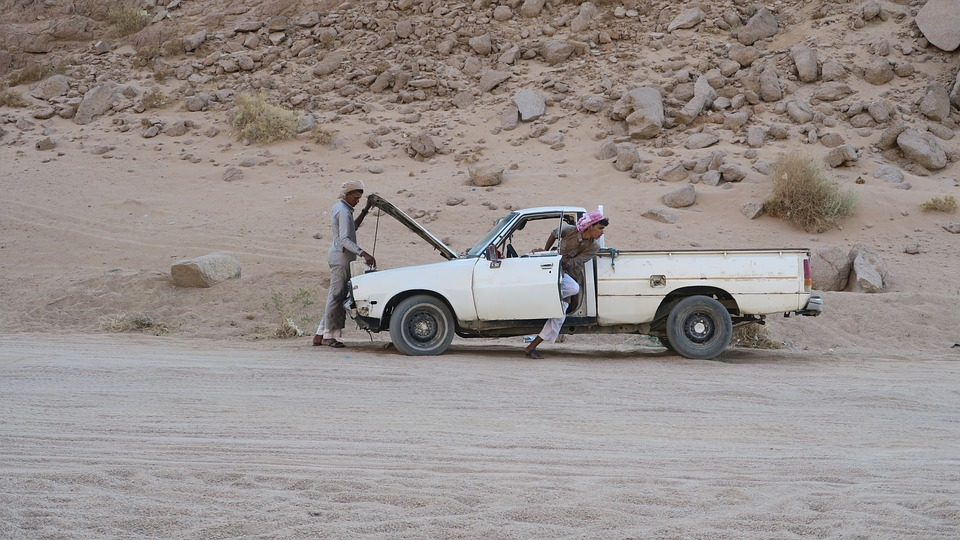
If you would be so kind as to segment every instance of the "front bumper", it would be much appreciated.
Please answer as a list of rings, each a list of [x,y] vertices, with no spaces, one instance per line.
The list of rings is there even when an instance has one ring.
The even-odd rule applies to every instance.
[[[359,328],[373,332],[381,332],[381,319],[372,317],[368,317],[359,315],[356,305],[352,298],[348,297],[343,304],[345,310],[348,316],[356,322]]]

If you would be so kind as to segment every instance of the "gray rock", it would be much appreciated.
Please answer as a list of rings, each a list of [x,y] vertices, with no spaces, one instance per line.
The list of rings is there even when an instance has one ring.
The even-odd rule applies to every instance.
[[[485,92],[489,92],[508,79],[513,75],[511,73],[489,69],[482,76],[479,83],[481,90]]]
[[[693,121],[709,103],[711,103],[716,96],[716,92],[710,84],[708,78],[700,74],[694,86],[694,95],[690,101],[674,116],[675,121],[681,124],[687,124]]]
[[[596,159],[601,160],[607,160],[616,157],[618,153],[618,145],[611,140],[605,140],[601,145],[595,155]]]
[[[663,195],[661,200],[665,206],[672,208],[681,208],[688,207],[694,204],[696,201],[697,194],[694,186],[689,183],[680,188]]]
[[[432,138],[427,133],[419,133],[411,137],[408,147],[408,155],[417,161],[423,162],[433,157],[436,153],[436,146]]]
[[[660,92],[654,88],[648,87],[639,87],[631,90],[625,94],[614,104],[610,115],[612,119],[626,121],[628,132],[632,138],[651,139],[659,135],[664,125],[665,117],[662,98]]]
[[[928,86],[924,96],[920,103],[920,112],[929,119],[939,122],[949,117],[951,108],[950,101],[950,97],[946,89],[942,85],[934,83]]]
[[[719,136],[713,133],[698,133],[690,136],[684,143],[684,147],[688,149],[700,149],[709,147],[719,142],[720,140]]]
[[[199,288],[207,288],[227,279],[237,278],[241,277],[241,268],[239,260],[231,254],[218,252],[190,259],[181,260],[171,266],[171,277],[174,285],[178,287]]]
[[[771,37],[777,33],[778,29],[778,22],[776,16],[769,10],[765,7],[761,7],[750,19],[745,26],[735,32],[735,36],[740,43],[744,45],[752,45],[759,40]]]
[[[915,22],[922,33],[931,44],[945,51],[953,51],[960,47],[960,0],[928,0],[916,15]]]
[[[719,171],[724,181],[729,182],[738,182],[744,179],[747,173],[737,165],[729,163],[726,163],[720,166]]]
[[[872,174],[873,177],[891,183],[900,183],[904,181],[904,174],[897,168],[891,165],[884,165],[877,168]]]
[[[772,173],[773,169],[773,164],[767,161],[762,159],[758,159],[752,164],[751,168],[756,171],[764,175],[768,176]]]
[[[754,202],[748,202],[742,204],[740,208],[741,213],[746,217],[751,220],[756,219],[763,215],[764,211],[762,203]]]
[[[83,125],[88,124],[101,115],[108,111],[112,107],[117,94],[114,85],[110,84],[102,84],[94,87],[85,93],[83,99],[78,108],[73,120],[74,124]]]
[[[56,74],[50,77],[34,86],[30,93],[32,97],[46,101],[66,95],[70,89],[69,78],[63,75]]]
[[[831,148],[835,148],[845,143],[844,137],[838,133],[831,132],[824,134],[819,137],[819,141],[826,147]]]
[[[812,83],[817,81],[818,77],[818,59],[816,51],[807,45],[803,44],[797,44],[790,48],[791,56],[795,64],[800,81],[806,83]]]
[[[562,145],[564,137],[562,131],[557,130],[555,131],[550,131],[538,137],[538,141],[544,144],[548,145],[552,147],[558,147],[558,145]]]
[[[751,126],[747,132],[747,143],[750,148],[760,148],[765,144],[767,136],[766,130],[758,126]]]
[[[869,63],[864,70],[864,79],[871,84],[876,85],[884,85],[893,80],[896,76],[891,63],[887,58],[881,57]]]
[[[671,224],[675,223],[679,220],[679,216],[672,212],[662,209],[648,209],[641,214],[642,217],[666,224]]]
[[[551,40],[544,43],[540,49],[540,53],[546,63],[550,66],[556,65],[565,61],[574,53],[575,49],[574,45],[566,41],[556,40]]]
[[[685,167],[679,163],[668,165],[658,171],[657,176],[657,180],[668,182],[677,182],[685,180],[689,177],[689,173]]]
[[[36,142],[34,147],[39,151],[46,151],[51,150],[56,147],[56,142],[52,138],[48,136],[43,139]]]
[[[848,144],[842,144],[830,150],[827,154],[824,159],[827,165],[833,168],[848,165],[855,162],[859,159],[859,155],[856,149],[852,146]]]
[[[31,111],[31,116],[36,119],[43,120],[49,119],[56,115],[56,110],[52,107],[40,107]]]
[[[960,222],[951,221],[941,225],[945,230],[953,234],[960,234]]]
[[[845,80],[848,74],[847,70],[840,61],[829,60],[824,62],[823,66],[821,68],[821,79],[825,82],[833,82]]]
[[[708,170],[700,175],[700,182],[704,185],[711,186],[715,186],[719,185],[722,179],[721,174],[719,170]]]
[[[524,1],[520,9],[520,15],[524,17],[530,18],[539,16],[540,12],[544,7],[546,0],[524,0]]]
[[[862,5],[859,10],[859,15],[865,22],[873,20],[881,14],[882,9],[878,2],[871,0]]]
[[[604,107],[606,100],[602,96],[594,95],[590,95],[585,97],[584,97],[581,103],[582,108],[587,111],[593,113],[599,112]]]
[[[749,66],[760,57],[760,51],[754,47],[737,44],[733,44],[728,53],[728,57],[732,60],[736,61],[741,67],[747,67]]]
[[[853,93],[851,87],[843,83],[837,82],[825,82],[818,87],[814,92],[813,97],[822,101],[827,101],[829,102],[841,100]]]
[[[955,135],[955,131],[947,127],[940,123],[930,123],[926,126],[926,130],[941,140],[951,140]]]
[[[884,102],[873,101],[868,105],[867,110],[868,113],[874,121],[881,124],[888,122],[891,118],[891,112]]]
[[[579,13],[570,23],[571,32],[581,32],[587,30],[590,26],[591,21],[598,15],[598,9],[592,2],[585,2],[580,5]]]
[[[504,167],[500,165],[487,164],[485,165],[475,164],[468,167],[469,176],[471,181],[474,185],[483,187],[500,185],[503,181]]]
[[[340,69],[341,65],[348,57],[344,52],[338,51],[331,51],[322,58],[314,67],[312,71],[313,75],[317,77],[324,77],[329,75]]]
[[[244,174],[242,170],[238,167],[230,166],[224,172],[222,177],[223,181],[228,182],[238,181],[244,179]]]
[[[751,116],[749,111],[745,110],[741,110],[734,113],[724,115],[724,120],[723,127],[735,133],[739,132],[743,127],[749,121]]]
[[[631,143],[620,143],[615,146],[616,156],[613,165],[616,170],[623,172],[630,171],[636,163],[640,161],[640,155],[637,146]]]
[[[779,101],[783,96],[783,91],[776,70],[772,64],[766,67],[761,74],[759,80],[759,90],[760,98],[765,102],[771,103]]]
[[[161,130],[162,126],[158,124],[153,124],[146,127],[142,133],[142,138],[153,138],[159,135]]]
[[[513,18],[513,12],[510,6],[504,5],[497,5],[493,12],[493,16],[494,20],[501,22],[507,21]]]
[[[960,109],[960,70],[958,70],[955,81],[950,94],[951,103],[958,109]]]
[[[510,102],[505,109],[501,117],[501,128],[504,130],[512,130],[519,126],[519,111],[515,103]]]
[[[197,94],[186,99],[184,104],[187,110],[191,112],[198,112],[202,111],[208,107],[210,100],[210,96],[206,94]]]
[[[698,7],[693,7],[685,10],[676,16],[668,25],[667,31],[671,33],[678,29],[687,29],[695,27],[704,20],[704,12]]]
[[[185,52],[191,52],[195,50],[207,40],[207,31],[204,29],[198,32],[186,36],[182,38],[183,48]]]
[[[889,277],[888,267],[879,254],[863,246],[857,245],[850,251],[853,258],[852,268],[853,292],[878,293],[883,292]]]
[[[542,95],[535,91],[526,89],[521,89],[513,95],[511,99],[516,106],[519,112],[521,121],[530,121],[537,120],[545,114],[546,110],[546,103]]]
[[[936,137],[928,133],[922,133],[909,127],[897,136],[896,143],[906,158],[931,171],[942,169],[947,166],[947,157],[945,151],[939,144]]]
[[[486,56],[490,55],[493,49],[492,39],[490,34],[483,34],[483,35],[470,38],[468,44],[475,53],[482,56]]]
[[[789,117],[797,124],[806,124],[810,122],[814,119],[815,115],[813,107],[806,101],[801,99],[795,99],[787,103],[786,110]]]
[[[902,121],[898,121],[883,131],[878,141],[877,146],[882,150],[886,150],[892,148],[897,145],[897,139],[902,132],[909,127]]]
[[[849,279],[852,266],[852,260],[849,251],[838,246],[824,245],[813,251],[810,258],[812,285],[813,289],[821,291],[841,291],[846,289]]]
[[[167,136],[176,137],[184,135],[188,132],[190,127],[190,122],[181,120],[172,123],[166,127],[163,131]]]

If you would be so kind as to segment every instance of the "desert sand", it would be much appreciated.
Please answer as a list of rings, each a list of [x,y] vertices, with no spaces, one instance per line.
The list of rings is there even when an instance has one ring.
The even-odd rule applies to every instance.
[[[637,69],[637,86],[679,71],[661,67],[708,48],[713,35],[680,29],[678,41],[639,51],[625,40],[556,68],[526,60],[512,81],[460,110],[429,100],[402,107],[376,95],[352,113],[318,112],[318,120],[339,136],[337,145],[319,144],[308,135],[269,145],[248,145],[233,136],[227,106],[186,113],[181,106],[146,113],[110,112],[83,126],[59,116],[37,120],[28,109],[0,108],[0,286],[0,538],[959,538],[960,528],[960,236],[945,229],[958,213],[923,212],[920,205],[935,196],[960,195],[956,161],[935,172],[912,169],[873,147],[884,126],[854,128],[843,114],[829,129],[860,150],[860,160],[829,172],[859,199],[853,216],[816,235],[768,215],[749,220],[739,207],[768,197],[772,181],[750,166],[800,149],[819,161],[830,149],[797,133],[748,149],[736,133],[723,131],[717,146],[695,152],[681,146],[689,133],[678,126],[640,147],[647,172],[632,176],[595,157],[602,140],[623,136],[609,120],[550,101],[545,119],[509,132],[501,126],[504,106],[517,88],[568,85],[574,95],[596,90],[605,75],[627,91],[630,69]],[[435,358],[404,357],[390,348],[388,335],[369,335],[348,322],[342,350],[309,344],[327,290],[328,212],[346,178],[359,178],[459,251],[470,246],[509,208],[561,204],[604,208],[611,221],[605,245],[627,249],[864,246],[879,254],[890,271],[882,292],[824,291],[826,311],[820,318],[770,318],[766,333],[781,349],[733,347],[711,362],[673,356],[644,336],[575,336],[542,348],[545,360],[524,359],[521,340],[455,340],[450,352]],[[785,50],[804,39],[852,65],[866,62],[877,35],[901,40],[894,53],[899,60],[928,56],[913,75],[897,78],[885,92],[851,75],[853,91],[915,107],[928,83],[958,73],[958,56],[923,47],[905,28],[913,14],[903,3],[881,3],[897,16],[854,32],[847,27],[856,6],[823,2],[817,18],[806,4],[762,50]],[[657,171],[682,159],[699,159],[717,148],[749,172],[743,181],[696,185],[697,200],[671,225],[640,216],[681,184],[657,179]],[[440,256],[387,216],[370,215],[358,235],[383,269],[440,260]],[[214,252],[229,252],[241,260],[242,276],[204,289],[177,288],[169,278],[172,263]],[[142,137],[140,116],[195,123],[185,136]],[[507,169],[502,185],[471,186],[466,169],[470,163],[496,163]],[[411,160],[404,141],[417,132],[430,133],[444,150],[424,162]],[[277,339],[274,332],[286,314],[303,320],[304,337]],[[150,70],[132,70],[120,40],[113,44],[130,80],[150,87]],[[904,169],[906,186],[883,182],[870,173],[890,163]],[[776,104],[759,104],[753,122],[765,125],[786,121]],[[530,134],[543,125],[563,133],[563,145],[546,145]],[[525,22],[532,32],[549,21],[564,34],[570,19]],[[373,129],[389,127],[380,148],[366,144]],[[135,319],[150,324],[117,332],[112,322]],[[175,96],[186,82],[173,79],[157,86]],[[791,81],[789,92],[808,96],[814,86]],[[314,303],[303,307],[291,300],[303,290]],[[223,78],[221,86],[248,85],[247,78]],[[47,136],[57,141],[52,151],[34,147]],[[224,180],[230,166],[240,167],[243,178]],[[410,108],[425,116],[409,126]],[[955,106],[944,127],[960,120]]]

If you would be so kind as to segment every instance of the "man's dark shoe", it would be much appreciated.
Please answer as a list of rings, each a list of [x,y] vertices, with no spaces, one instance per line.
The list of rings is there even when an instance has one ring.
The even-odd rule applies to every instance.
[[[313,346],[319,346],[324,345],[323,340],[321,335],[317,334],[313,336],[313,340],[312,342]]]

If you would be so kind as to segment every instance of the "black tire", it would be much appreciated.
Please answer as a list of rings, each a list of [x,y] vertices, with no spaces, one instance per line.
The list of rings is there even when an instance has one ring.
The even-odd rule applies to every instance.
[[[390,325],[390,336],[395,347],[403,354],[414,356],[430,356],[442,354],[449,346],[455,334],[454,318],[447,306],[439,299],[426,295],[416,295],[401,301],[391,316]]]
[[[673,346],[670,342],[667,336],[660,336],[658,338],[662,346],[670,352],[676,352],[676,351]]]
[[[674,350],[682,356],[693,359],[710,359],[716,357],[727,348],[732,337],[732,321],[729,313],[723,305],[716,299],[704,296],[691,296],[680,301],[670,312],[667,322],[667,339]]]

